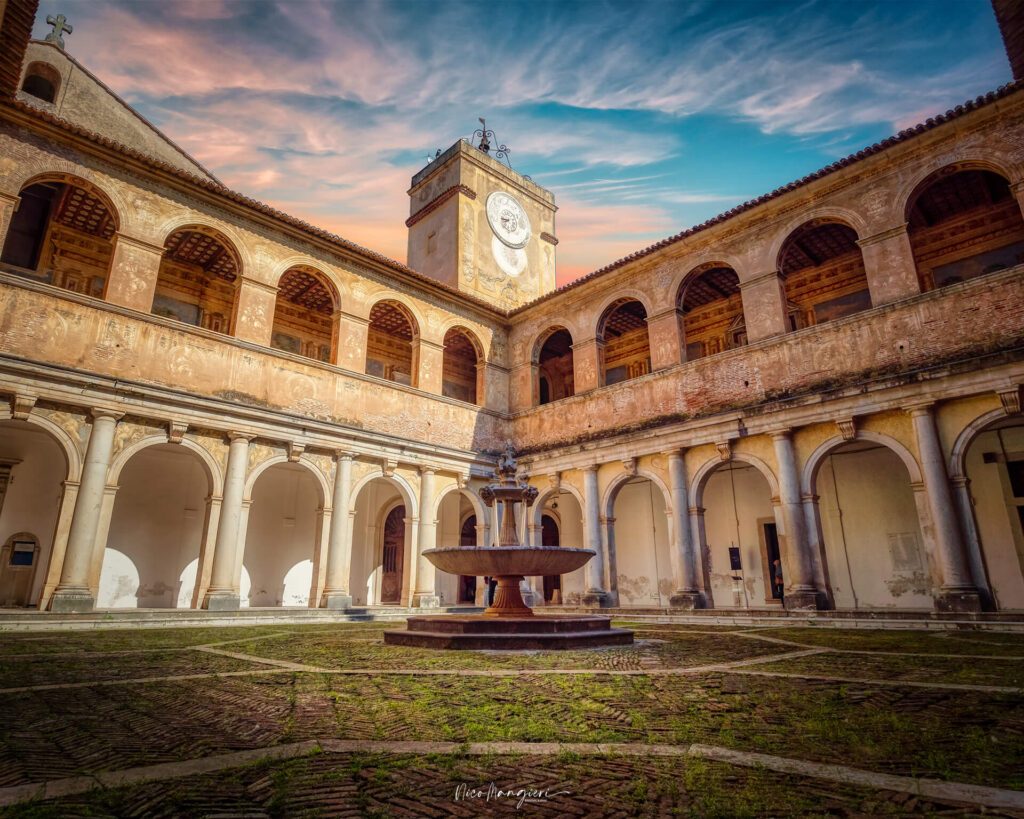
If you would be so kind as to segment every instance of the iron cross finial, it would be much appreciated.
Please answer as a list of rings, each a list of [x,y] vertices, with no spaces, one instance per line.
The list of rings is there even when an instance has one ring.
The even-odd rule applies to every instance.
[[[64,49],[65,45],[62,35],[65,31],[69,35],[73,33],[73,26],[68,23],[66,18],[63,14],[59,14],[55,19],[53,16],[47,16],[46,23],[54,28],[46,37],[45,40],[58,46],[59,48]]]

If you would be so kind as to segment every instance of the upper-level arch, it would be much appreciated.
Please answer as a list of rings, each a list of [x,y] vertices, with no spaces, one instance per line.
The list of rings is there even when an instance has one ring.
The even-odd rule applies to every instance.
[[[51,104],[56,102],[62,85],[60,72],[51,64],[41,61],[33,61],[26,67],[20,90],[35,98]]]
[[[692,360],[746,344],[746,331],[738,273],[732,267],[720,261],[709,261],[695,268],[684,278],[676,295],[677,309],[683,314],[683,339],[687,360]]]
[[[319,269],[303,265],[296,265],[287,269],[279,278],[271,339],[271,347],[332,364],[336,359],[338,332],[338,312],[340,308],[340,296],[332,280]]]
[[[638,377],[651,372],[650,346],[647,321],[648,309],[642,301],[629,295],[613,300],[603,311],[597,325],[597,339],[602,346],[601,355],[601,385],[612,384]]]
[[[483,346],[475,333],[465,326],[456,325],[449,328],[444,336],[442,359],[442,395],[475,404],[480,404],[485,394],[484,376],[485,372]]]
[[[418,351],[421,326],[409,306],[393,298],[384,298],[375,302],[370,309],[366,361],[366,372],[398,383],[414,386],[418,385]]]
[[[858,243],[858,233],[851,225],[831,217],[819,217],[802,223],[789,234],[781,246],[775,265],[783,279],[788,311],[788,329],[793,330],[853,314],[870,308],[872,304],[862,252]]]
[[[572,396],[574,392],[574,377],[573,338],[569,330],[562,325],[552,325],[542,332],[535,341],[531,355],[536,403],[542,404]]]
[[[231,321],[237,290],[236,283],[242,272],[242,265],[237,245],[220,230],[205,224],[193,222],[172,229],[163,241],[164,252],[160,263],[151,313],[217,332],[231,334]]]
[[[1024,220],[1019,203],[1010,188],[1010,178],[990,163],[972,161],[951,164],[935,171],[919,182],[908,196],[905,211],[911,246],[922,290],[934,289],[1024,263]]]
[[[35,175],[28,179],[19,191],[20,203],[11,220],[0,256],[0,261],[17,275],[99,298],[104,295],[113,255],[113,236],[121,227],[121,215],[113,200],[103,188],[77,175],[53,171]]]

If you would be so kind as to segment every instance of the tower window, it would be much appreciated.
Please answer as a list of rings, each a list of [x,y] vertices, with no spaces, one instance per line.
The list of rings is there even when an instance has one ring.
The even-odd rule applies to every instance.
[[[55,102],[60,83],[60,75],[53,67],[45,63],[36,62],[29,65],[21,89],[27,94],[49,103]]]

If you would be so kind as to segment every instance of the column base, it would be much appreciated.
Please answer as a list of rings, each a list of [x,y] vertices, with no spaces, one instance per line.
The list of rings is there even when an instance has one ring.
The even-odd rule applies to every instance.
[[[324,592],[321,602],[321,607],[330,610],[344,610],[352,607],[353,599],[349,593],[340,591]]]
[[[58,613],[82,613],[94,611],[95,605],[95,599],[88,590],[56,590],[50,601],[50,611]]]
[[[607,592],[596,590],[588,590],[581,595],[581,605],[589,607],[595,607],[606,608],[612,606],[612,601],[611,596]]]
[[[413,606],[419,608],[436,608],[440,607],[440,599],[436,594],[430,593],[414,593]]]
[[[805,611],[809,610],[813,611],[818,609],[817,600],[818,596],[816,591],[812,590],[808,591],[787,591],[784,595],[784,606],[785,610]]]
[[[935,607],[938,612],[956,612],[969,613],[982,611],[982,604],[980,594],[975,590],[942,590],[935,599]]]
[[[702,595],[698,592],[676,591],[669,599],[670,607],[690,610],[699,609],[704,607]]]
[[[232,611],[240,609],[240,596],[233,592],[208,592],[203,602],[202,608],[212,611]]]

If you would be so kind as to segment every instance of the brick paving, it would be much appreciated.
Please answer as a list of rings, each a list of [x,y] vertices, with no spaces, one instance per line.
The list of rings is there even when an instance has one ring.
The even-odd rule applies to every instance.
[[[1017,684],[1024,666],[1024,636],[982,633],[959,635],[771,629],[741,635],[652,626],[635,648],[558,653],[431,652],[382,646],[379,628],[360,626],[279,627],[0,636],[0,682],[30,689],[6,694],[0,717],[0,788],[278,747],[311,740],[477,742],[596,742],[713,745],[877,772],[1024,790],[1024,697],[1018,692],[996,693],[913,687],[900,680],[950,686],[964,680]],[[272,762],[240,770],[147,784],[7,809],[6,815],[113,815],[406,815],[481,816],[477,807],[451,798],[456,781],[572,782],[572,799],[528,806],[528,815],[668,815],[672,810],[707,815],[854,815],[919,812],[963,814],[962,807],[908,800],[906,794],[821,783],[804,777],[786,779],[725,764],[689,760],[672,776],[659,760],[443,760],[411,755],[404,761],[375,762],[361,755],[324,753],[308,759]],[[249,657],[307,666],[447,671],[443,676],[339,674],[269,667]],[[198,672],[246,674],[111,685],[110,681]],[[809,679],[817,674],[877,678],[890,684]],[[739,673],[764,669],[796,676],[776,678]],[[744,668],[704,671],[706,665],[739,662]],[[84,686],[72,689],[30,688],[68,681]],[[189,649],[214,643],[233,656]],[[835,650],[806,657],[794,645]],[[978,651],[1003,657],[997,661],[970,659]],[[846,651],[889,651],[891,656],[842,653]],[[466,671],[485,671],[503,676],[466,676]],[[689,668],[688,674],[664,674],[671,667]],[[705,784],[690,789],[691,775]]]

